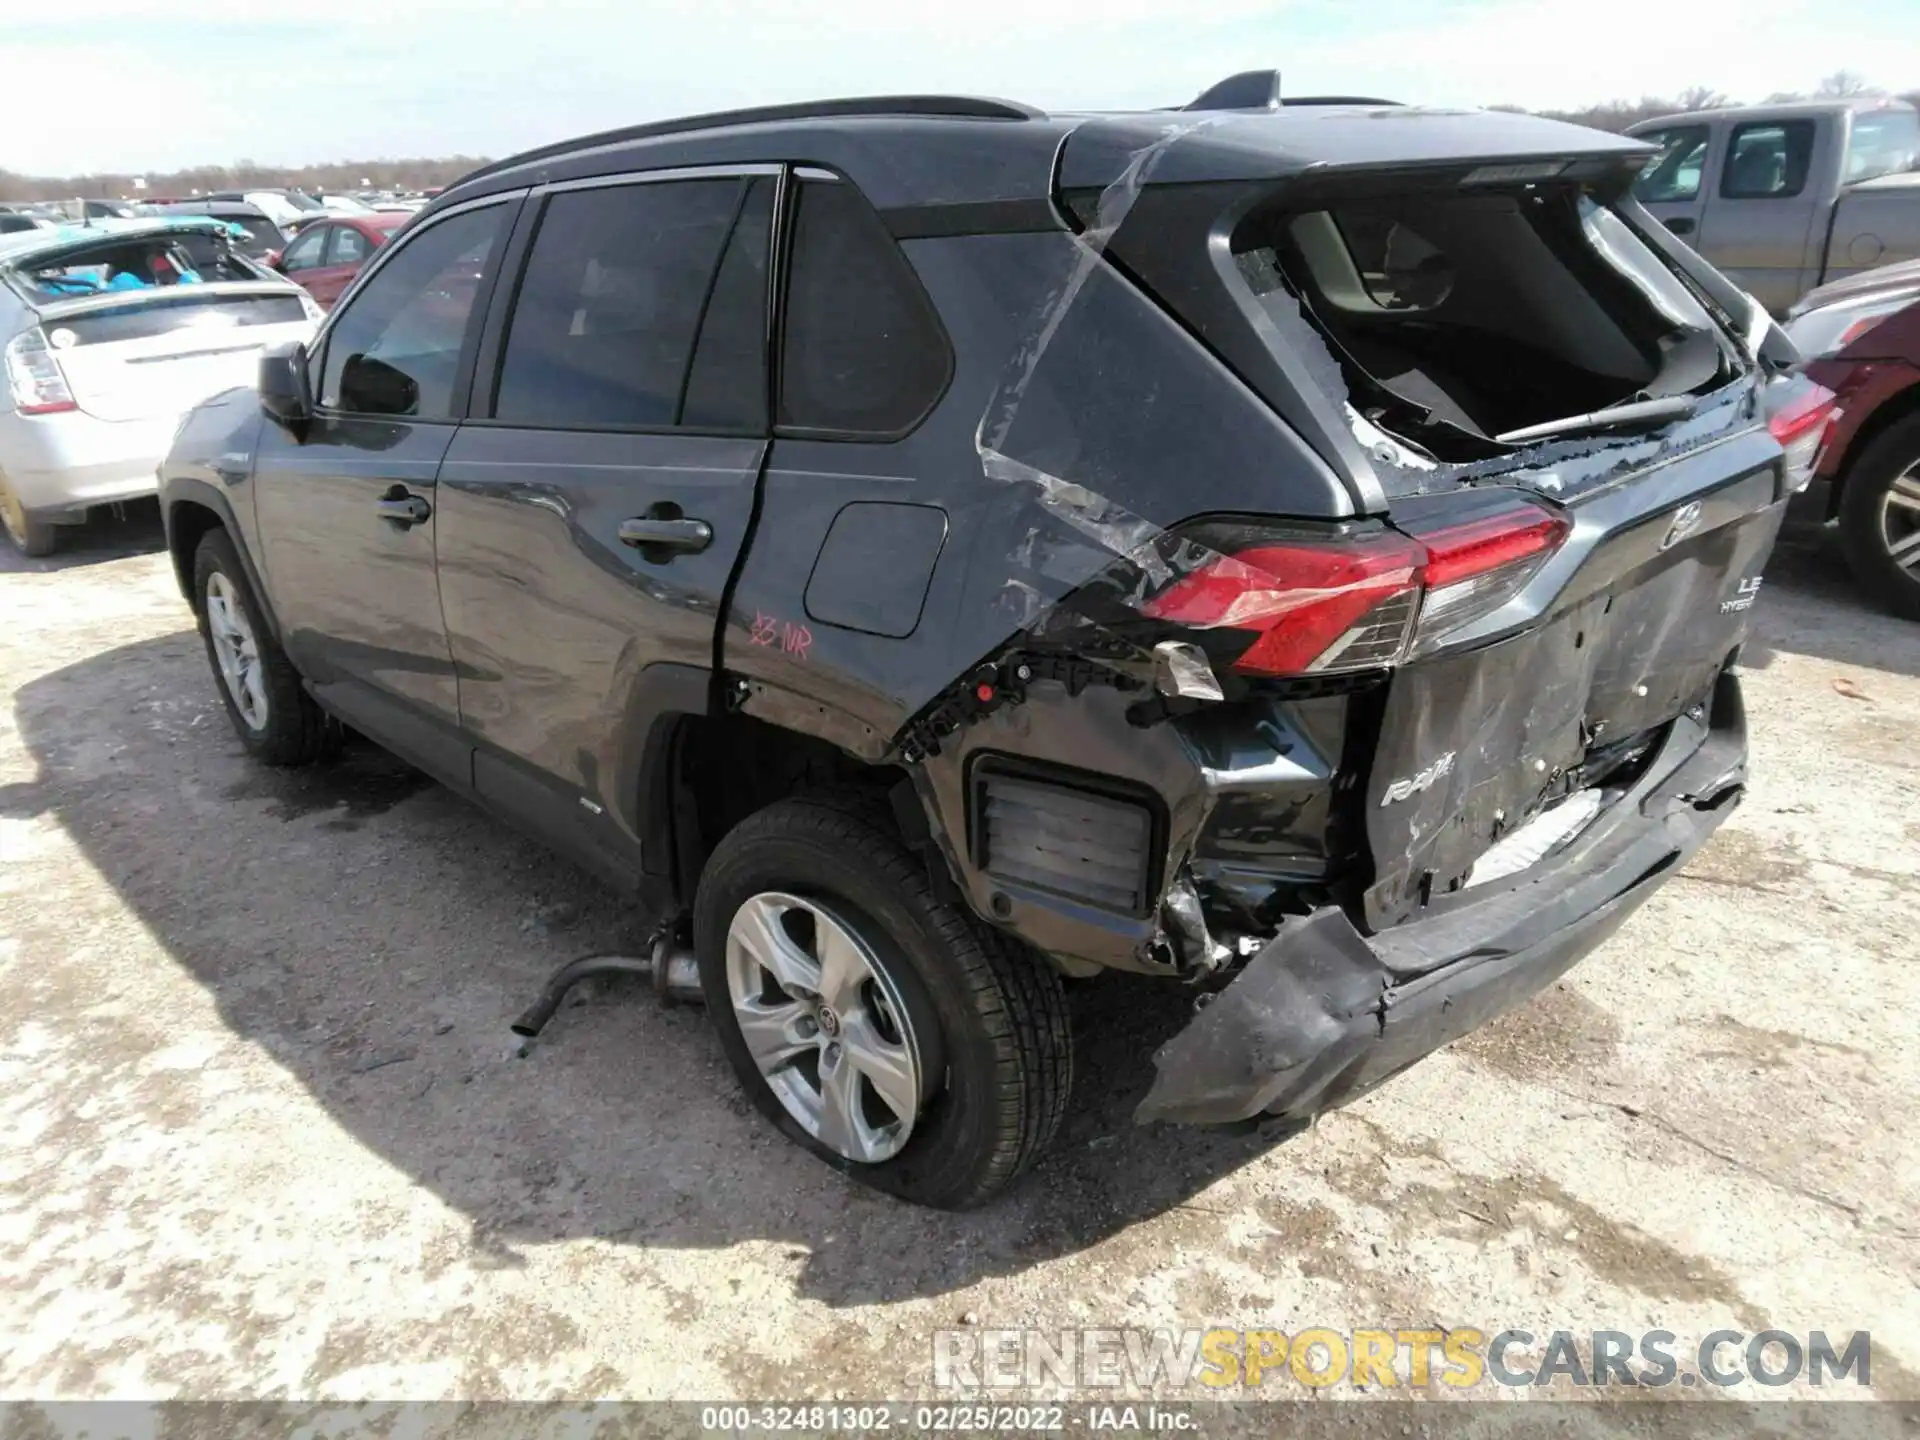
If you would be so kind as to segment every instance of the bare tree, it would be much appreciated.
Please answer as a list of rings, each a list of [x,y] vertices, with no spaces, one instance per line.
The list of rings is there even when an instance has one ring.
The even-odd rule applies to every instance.
[[[1858,96],[1884,94],[1882,90],[1868,84],[1862,74],[1842,69],[1822,79],[1814,94],[1821,98],[1850,98]]]
[[[1677,100],[1678,107],[1685,111],[1699,111],[1726,108],[1731,102],[1726,94],[1707,86],[1694,86],[1682,91]]]

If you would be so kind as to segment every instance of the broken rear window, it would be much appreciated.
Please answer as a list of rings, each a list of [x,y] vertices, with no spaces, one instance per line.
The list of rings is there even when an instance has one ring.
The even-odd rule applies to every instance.
[[[225,236],[206,232],[183,232],[128,240],[107,240],[80,250],[70,250],[39,264],[24,264],[17,273],[32,300],[58,300],[122,291],[136,292],[185,285],[270,278],[267,273],[236,252]]]
[[[1334,363],[1312,367],[1335,402],[1350,407],[1364,440],[1382,433],[1402,443],[1409,464],[1470,464],[1512,454],[1533,437],[1517,433],[1636,402],[1705,394],[1737,374],[1729,343],[1697,300],[1617,215],[1573,185],[1534,186],[1506,190],[1438,189],[1355,195],[1311,208],[1266,208],[1243,221],[1233,237],[1238,274],[1286,339],[1324,348]]]

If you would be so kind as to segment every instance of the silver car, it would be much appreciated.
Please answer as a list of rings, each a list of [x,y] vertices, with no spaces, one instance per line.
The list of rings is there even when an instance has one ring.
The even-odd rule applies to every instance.
[[[0,519],[10,543],[30,556],[52,551],[58,526],[83,522],[88,507],[154,494],[157,468],[183,415],[212,394],[254,381],[262,348],[309,336],[320,311],[299,287],[241,255],[228,223],[211,218],[111,220],[0,236],[0,357],[7,385],[6,403],[0,407]]]

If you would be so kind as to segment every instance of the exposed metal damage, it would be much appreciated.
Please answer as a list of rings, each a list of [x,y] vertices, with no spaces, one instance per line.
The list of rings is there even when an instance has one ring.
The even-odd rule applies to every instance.
[[[1419,536],[1425,504],[1472,489],[1558,525],[1548,550],[1480,613],[1517,613],[1528,585],[1554,595],[1555,616],[1498,645],[1499,624],[1463,619],[1451,659],[1252,684],[1229,663],[1246,630],[1370,590],[1378,574],[1317,584],[1251,564],[1204,527],[1159,524],[1122,497],[1164,492],[1177,477],[1133,474],[1140,461],[1054,389],[1072,384],[1046,363],[1057,342],[1083,355],[1117,330],[1113,244],[1165,158],[1203,123],[1174,123],[1129,155],[1100,195],[974,432],[982,475],[1025,500],[1001,581],[1001,608],[1020,632],[911,721],[899,741],[953,870],[974,904],[1078,974],[1112,967],[1180,977],[1206,989],[1198,1019],[1155,1057],[1159,1076],[1139,1118],[1221,1123],[1257,1115],[1304,1116],[1353,1096],[1545,984],[1599,942],[1739,798],[1737,686],[1729,678],[1745,607],[1721,609],[1720,589],[1754,584],[1780,517],[1755,376],[1678,281],[1625,269],[1650,308],[1711,331],[1710,356],[1688,373],[1702,391],[1668,424],[1527,440],[1469,460],[1446,460],[1399,434],[1348,380],[1353,366],[1276,271],[1242,267],[1260,303],[1248,320],[1319,388],[1361,454],[1362,488],[1375,483],[1401,528]],[[1004,848],[1046,847],[1045,784],[1110,793],[1153,814],[1151,879],[1137,908],[1095,905],[1061,874],[997,863]],[[1708,469],[1742,478],[1707,505],[1707,547],[1616,606],[1614,582],[1658,553],[1636,517],[1663,514],[1666,494],[1697,488]],[[1000,835],[1016,809],[993,805],[991,767],[1016,760],[1043,767],[1019,799],[1036,829]],[[1716,766],[1709,803],[1654,816],[1660,780]],[[1092,867],[1125,867],[1133,852],[1089,842]],[[1182,595],[1181,638],[1166,637],[1169,592]],[[1419,551],[1400,578],[1426,584]],[[1590,861],[1604,872],[1564,878]]]

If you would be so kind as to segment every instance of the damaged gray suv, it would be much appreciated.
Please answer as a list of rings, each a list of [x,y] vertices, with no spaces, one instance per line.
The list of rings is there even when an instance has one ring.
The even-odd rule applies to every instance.
[[[368,266],[310,344],[268,355],[257,387],[206,403],[184,424],[162,476],[170,551],[237,732],[266,764],[309,763],[348,725],[643,897],[668,928],[657,969],[693,971],[740,1084],[786,1135],[865,1183],[930,1206],[979,1204],[1036,1159],[1061,1121],[1073,1071],[1063,980],[1114,970],[1187,982],[1192,1023],[1160,1050],[1140,1118],[1208,1124],[1301,1119],[1348,1101],[1540,989],[1600,943],[1721,824],[1742,795],[1746,744],[1736,659],[1787,496],[1805,483],[1830,406],[1762,312],[1632,202],[1646,144],[1525,116],[1280,97],[1274,76],[1240,76],[1180,112],[1057,116],[1002,102],[916,97],[785,107],[642,126],[502,160],[453,185]]]

